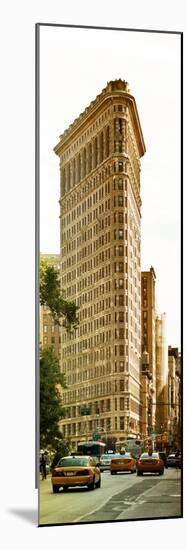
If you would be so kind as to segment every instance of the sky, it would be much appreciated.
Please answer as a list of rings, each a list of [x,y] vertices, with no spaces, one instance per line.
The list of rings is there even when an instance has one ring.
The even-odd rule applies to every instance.
[[[40,250],[42,254],[59,253],[60,243],[59,220],[59,203],[60,183],[59,160],[52,149],[58,143],[60,135],[103,89],[110,80],[121,78],[129,83],[131,94],[135,97],[146,148],[145,156],[141,160],[141,188],[142,210],[141,230],[142,240],[141,245],[142,253],[141,266],[142,270],[149,270],[152,265],[156,273],[156,292],[158,313],[167,313],[167,344],[180,348],[180,297],[181,265],[180,252],[181,248],[180,237],[180,196],[181,190],[180,157],[181,153],[180,104],[181,91],[180,86],[180,35],[170,34],[104,30],[96,29],[81,29],[57,27],[40,27]]]

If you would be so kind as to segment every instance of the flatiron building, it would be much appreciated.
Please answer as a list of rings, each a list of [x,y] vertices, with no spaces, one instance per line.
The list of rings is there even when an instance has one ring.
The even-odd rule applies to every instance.
[[[128,84],[120,79],[108,83],[104,89],[63,133],[54,149],[59,158],[60,168],[60,227],[61,281],[65,298],[70,301],[75,301],[78,306],[79,327],[72,334],[62,331],[62,370],[65,374],[67,387],[63,393],[65,416],[61,423],[63,434],[76,448],[76,442],[85,439],[89,440],[97,435],[104,438],[112,437],[120,441],[129,436],[136,436],[140,433],[141,425],[140,369],[141,363],[141,265],[140,261],[141,227],[140,159],[145,154],[145,146],[135,99],[130,93]]]

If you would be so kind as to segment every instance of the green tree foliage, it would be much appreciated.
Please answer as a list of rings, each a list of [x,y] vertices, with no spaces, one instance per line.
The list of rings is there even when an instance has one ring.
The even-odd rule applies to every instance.
[[[66,301],[63,296],[63,292],[60,287],[60,281],[58,272],[53,266],[49,266],[43,258],[42,258],[40,262],[40,304],[42,305],[46,304],[49,308],[54,319],[55,323],[65,327],[67,331],[71,331],[71,330],[76,328],[78,324],[77,312],[78,306],[73,302]]]
[[[69,443],[65,440],[64,440],[62,436],[61,440],[56,440],[54,450],[54,454],[53,459],[51,465],[51,469],[55,467],[60,459],[64,456],[65,456],[69,455],[71,451],[71,447]]]
[[[61,398],[61,389],[65,387],[65,383],[64,376],[61,372],[59,362],[52,347],[48,347],[40,350],[40,444],[41,448],[45,448],[49,447],[56,449],[57,441],[63,438],[58,425],[60,419],[64,416]]]

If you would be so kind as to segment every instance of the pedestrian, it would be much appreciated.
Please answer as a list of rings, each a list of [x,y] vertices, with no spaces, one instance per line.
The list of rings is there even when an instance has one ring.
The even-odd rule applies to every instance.
[[[45,479],[46,479],[46,462],[44,454],[42,454],[41,459],[41,468],[42,480]]]

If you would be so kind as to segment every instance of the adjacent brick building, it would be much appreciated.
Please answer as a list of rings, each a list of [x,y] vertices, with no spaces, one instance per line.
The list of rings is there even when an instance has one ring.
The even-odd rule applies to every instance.
[[[40,344],[44,347],[52,346],[57,356],[61,361],[61,330],[59,326],[55,324],[53,318],[49,309],[45,304],[44,306],[40,306]],[[60,277],[60,254],[42,254],[41,256],[46,262],[49,266],[53,266],[59,273]]]

